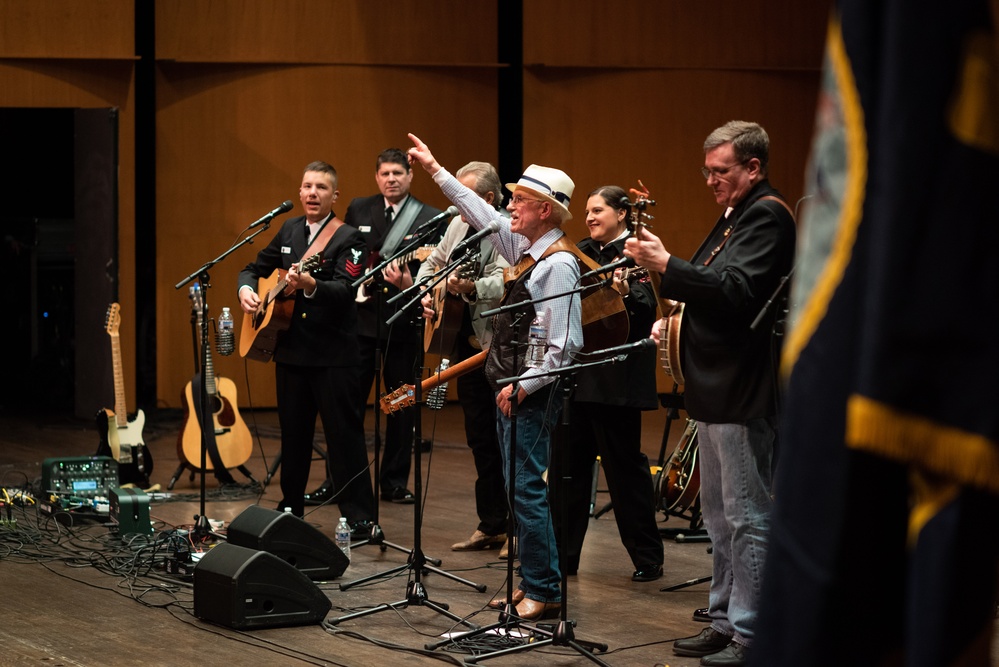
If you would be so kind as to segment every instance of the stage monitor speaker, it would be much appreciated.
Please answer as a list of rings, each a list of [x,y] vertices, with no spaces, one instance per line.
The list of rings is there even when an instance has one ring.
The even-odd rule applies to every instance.
[[[194,615],[198,618],[235,629],[251,629],[267,627],[319,624],[333,606],[330,599],[307,577],[292,566],[273,554],[224,543],[220,543],[209,551],[193,570]]]
[[[265,551],[274,554],[295,567],[312,580],[331,580],[341,576],[349,565],[349,559],[335,543],[316,528],[302,519],[288,513],[251,505],[231,522],[226,533],[229,544]]]

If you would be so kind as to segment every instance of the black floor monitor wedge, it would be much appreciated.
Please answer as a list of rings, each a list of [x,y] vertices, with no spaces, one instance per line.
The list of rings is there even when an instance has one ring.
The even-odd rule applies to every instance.
[[[269,552],[281,558],[313,580],[330,580],[341,576],[349,565],[349,559],[332,540],[312,525],[291,514],[261,507],[252,504],[231,522],[227,531],[228,544]]]
[[[274,554],[221,542],[205,554],[194,570],[194,613],[197,618],[235,629],[251,629],[268,627],[319,624],[331,610],[332,603],[323,591],[300,571]]]

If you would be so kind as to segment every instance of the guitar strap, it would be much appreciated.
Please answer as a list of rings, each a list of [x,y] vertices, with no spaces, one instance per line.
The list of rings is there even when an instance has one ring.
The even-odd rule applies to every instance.
[[[612,287],[606,285],[597,289],[590,289],[581,296],[581,311],[584,336],[584,350],[592,351],[591,342],[587,341],[587,330],[595,333],[601,329],[589,328],[606,320],[615,330],[615,336],[620,337],[620,341],[607,342],[607,347],[624,342],[629,334],[628,321],[622,296]],[[540,259],[543,259],[557,252],[570,252],[581,266],[591,271],[601,268],[599,264],[586,255],[563,235],[545,250]],[[531,255],[525,255],[515,266],[504,268],[504,283],[508,285],[513,281],[518,279],[536,263]],[[597,283],[600,277],[594,277],[590,280]],[[621,322],[615,322],[621,314]]]
[[[702,264],[707,267],[717,255],[730,237],[736,223],[734,223],[727,228],[721,241],[712,251],[708,257]],[[784,207],[791,216],[792,220],[796,222],[793,212],[787,203],[778,197],[771,195],[765,195],[755,201],[775,201]]]
[[[325,249],[335,232],[343,223],[340,219],[333,215],[318,233],[302,257],[307,258]]]
[[[215,476],[222,482],[234,482],[229,474],[219,452],[215,436],[214,418],[203,419],[201,402],[203,377],[201,373],[196,373],[192,379],[192,402],[194,406],[195,414],[203,437],[207,455],[212,464]],[[200,462],[192,462],[195,467],[200,466]]]
[[[760,198],[758,201],[768,200],[777,202],[785,208],[791,217],[793,221],[797,222],[796,221],[794,213],[788,204],[782,199],[778,197],[772,195],[768,195]]]

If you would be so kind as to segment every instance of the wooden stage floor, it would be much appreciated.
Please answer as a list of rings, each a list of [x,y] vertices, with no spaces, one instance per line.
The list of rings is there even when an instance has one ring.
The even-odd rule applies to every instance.
[[[216,664],[226,661],[242,666],[311,665],[462,664],[463,654],[423,648],[454,629],[454,622],[428,606],[412,605],[341,622],[331,631],[319,625],[239,631],[195,618],[191,584],[154,571],[158,576],[132,576],[128,553],[105,524],[85,521],[68,530],[36,517],[34,507],[13,510],[18,527],[0,526],[0,576],[6,613],[0,628],[1,664],[106,665]],[[606,643],[608,650],[597,655],[607,664],[691,667],[700,660],[673,656],[670,641],[698,633],[706,626],[691,619],[693,609],[707,605],[707,582],[668,592],[661,588],[710,575],[711,558],[704,543],[665,540],[666,575],[655,583],[632,583],[633,567],[619,539],[612,511],[591,522],[578,575],[568,579],[568,612],[578,639]],[[498,613],[483,608],[494,595],[505,595],[506,565],[494,551],[451,553],[450,544],[469,537],[476,524],[473,495],[474,466],[462,434],[459,406],[449,405],[439,412],[423,412],[423,435],[434,440],[433,452],[422,454],[425,504],[421,541],[424,554],[442,560],[441,570],[485,587],[485,593],[437,572],[419,576],[430,600],[447,604],[451,612],[481,626],[497,621]],[[38,480],[43,459],[93,455],[99,440],[92,422],[61,416],[0,414],[0,484],[10,490]],[[340,580],[319,584],[334,606],[328,618],[405,599],[412,570],[340,591],[339,585],[407,564],[407,552],[368,546],[354,549],[352,563]],[[146,416],[145,441],[155,461],[153,479],[164,491],[178,464],[175,444],[182,425],[179,413],[162,410]],[[183,474],[169,498],[152,500],[149,508],[156,533],[190,525],[200,508],[200,482]],[[276,478],[258,494],[248,490],[221,493],[213,477],[207,478],[206,517],[228,523],[254,502],[271,509],[280,496]],[[246,468],[261,482],[279,447],[275,413],[259,410],[243,417],[260,436]],[[488,659],[483,665],[573,665],[592,664],[571,648],[546,646],[522,653]],[[410,549],[414,543],[414,506],[381,502],[379,519],[388,541]],[[652,460],[658,459],[665,413],[648,413],[643,448]],[[325,506],[308,513],[306,520],[331,537],[340,512]],[[660,524],[666,528],[685,529],[687,523],[674,517]],[[322,466],[314,464],[310,490],[322,480]],[[674,422],[670,440],[676,440],[683,428]],[[605,492],[597,494],[597,508],[609,501]],[[373,417],[368,411],[369,441]],[[233,470],[238,483],[246,479]]]

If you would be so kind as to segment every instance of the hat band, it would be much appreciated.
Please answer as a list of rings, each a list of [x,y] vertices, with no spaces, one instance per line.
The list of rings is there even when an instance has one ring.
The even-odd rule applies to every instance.
[[[526,175],[522,175],[520,179],[521,182],[528,181],[535,183],[541,186],[545,192],[549,193],[550,196],[568,208],[570,197],[564,193],[552,190],[552,188],[547,184],[541,181]]]

